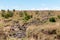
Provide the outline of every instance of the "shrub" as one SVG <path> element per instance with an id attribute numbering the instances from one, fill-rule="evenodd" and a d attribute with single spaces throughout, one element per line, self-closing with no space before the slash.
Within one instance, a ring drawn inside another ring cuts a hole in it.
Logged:
<path id="1" fill-rule="evenodd" d="M 4 13 L 0 14 L 3 16 L 1 17 L 8 18 L 8 14 Z"/>
<path id="2" fill-rule="evenodd" d="M 5 14 L 4 16 L 5 18 L 9 18 L 9 14 Z"/>
<path id="3" fill-rule="evenodd" d="M 23 17 L 23 12 L 20 12 L 19 15 L 21 17 Z"/>
<path id="4" fill-rule="evenodd" d="M 32 16 L 27 14 L 26 10 L 24 13 L 25 17 L 24 15 L 24 21 L 28 21 L 31 17 L 32 19 Z"/>
<path id="5" fill-rule="evenodd" d="M 3 18 L 5 14 L 5 13 L 0 14 L 2 15 Z"/>
<path id="6" fill-rule="evenodd" d="M 25 22 L 26 21 L 30 19 L 32 17 L 28 15 L 24 17 Z"/>
<path id="7" fill-rule="evenodd" d="M 5 10 L 1 10 L 3 14 L 5 11 Z"/>
<path id="8" fill-rule="evenodd" d="M 56 34 L 56 30 L 50 30 L 52 31 L 48 31 L 48 34 Z"/>
<path id="9" fill-rule="evenodd" d="M 29 20 L 31 17 L 32 19 L 32 15 L 28 15 L 26 11 L 22 12 L 20 12 L 19 15 L 21 17 L 23 17 L 23 19 L 25 22 Z"/>
<path id="10" fill-rule="evenodd" d="M 56 21 L 54 17 L 53 17 L 48 20 L 51 22 L 56 22 Z"/>
<path id="11" fill-rule="evenodd" d="M 60 15 L 56 16 L 60 19 Z"/>
<path id="12" fill-rule="evenodd" d="M 13 13 L 10 11 L 9 10 L 6 14 L 5 12 L 1 14 L 3 16 L 1 17 L 8 18 L 13 16 Z"/>
<path id="13" fill-rule="evenodd" d="M 36 14 L 40 13 L 38 12 L 40 11 L 36 11 Z"/>
<path id="14" fill-rule="evenodd" d="M 15 9 L 13 9 L 13 12 L 15 12 Z"/>
<path id="15" fill-rule="evenodd" d="M 12 17 L 13 15 L 13 13 L 11 12 L 6 13 L 10 16 L 8 17 Z"/>
<path id="16" fill-rule="evenodd" d="M 2 13 L 1 14 L 3 18 L 5 14 L 5 10 L 1 10 Z"/>

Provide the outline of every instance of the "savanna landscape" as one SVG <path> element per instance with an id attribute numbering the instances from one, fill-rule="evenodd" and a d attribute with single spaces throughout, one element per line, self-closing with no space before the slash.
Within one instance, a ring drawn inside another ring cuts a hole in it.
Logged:
<path id="1" fill-rule="evenodd" d="M 12 9 L 14 10 L 1 10 L 0 13 L 0 40 L 60 40 L 60 11 L 52 10 L 18 10 Z"/>

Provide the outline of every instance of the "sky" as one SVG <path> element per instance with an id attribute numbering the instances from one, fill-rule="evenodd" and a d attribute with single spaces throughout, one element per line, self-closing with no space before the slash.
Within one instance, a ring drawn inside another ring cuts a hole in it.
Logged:
<path id="1" fill-rule="evenodd" d="M 8 9 L 13 10 L 11 9 L 22 10 L 60 10 L 60 0 L 0 0 L 0 11 L 2 9 L 7 10 Z"/>

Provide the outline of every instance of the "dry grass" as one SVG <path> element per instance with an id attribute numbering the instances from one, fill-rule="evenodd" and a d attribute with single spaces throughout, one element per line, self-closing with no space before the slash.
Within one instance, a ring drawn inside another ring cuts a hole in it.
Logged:
<path id="1" fill-rule="evenodd" d="M 32 18 L 29 19 L 29 20 L 26 21 L 25 23 L 23 19 L 24 17 L 23 16 L 21 17 L 19 16 L 19 12 L 21 12 L 21 11 L 15 11 L 13 17 L 10 17 L 9 19 L 5 19 L 4 17 L 1 16 L 1 11 L 0 11 L 0 28 L 1 28 L 1 30 L 3 30 L 4 33 L 7 33 L 6 35 L 7 35 L 7 39 L 6 40 L 60 40 L 59 38 L 60 38 L 60 19 L 58 18 L 58 15 L 60 15 L 60 11 L 27 11 L 27 13 L 28 15 L 32 15 Z M 18 21 L 20 25 L 23 27 L 22 25 L 26 26 L 27 28 L 26 28 L 26 37 L 25 38 L 18 38 L 17 37 L 15 38 L 8 36 L 9 31 L 12 31 L 10 29 L 12 24 L 13 25 L 13 23 L 12 23 L 13 21 Z M 56 19 L 56 22 L 51 22 L 49 21 L 49 18 L 54 17 Z M 8 22 L 4 22 L 4 20 L 7 20 Z M 56 34 L 52 33 L 56 31 Z M 38 20 L 35 20 L 35 19 L 38 19 Z M 34 19 L 35 21 L 33 22 Z M 39 22 L 37 22 L 39 20 Z M 54 29 L 55 31 L 53 31 Z M 3 35 L 4 37 L 5 35 Z M 3 40 L 3 38 L 1 40 Z M 8 21 L 11 20 L 11 21 Z M 23 24 L 26 24 L 26 25 Z M 40 23 L 38 24 L 38 23 Z M 23 12 L 23 11 L 22 11 Z M 27 23 L 27 24 L 26 24 Z M 29 23 L 30 23 L 30 24 Z M 29 24 L 29 25 L 28 25 Z M 53 32 L 52 32 L 53 31 Z"/>

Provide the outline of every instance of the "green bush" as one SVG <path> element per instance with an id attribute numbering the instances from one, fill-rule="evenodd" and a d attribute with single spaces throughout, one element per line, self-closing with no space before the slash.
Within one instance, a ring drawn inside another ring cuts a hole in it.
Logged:
<path id="1" fill-rule="evenodd" d="M 7 18 L 9 17 L 6 16 L 9 16 L 5 13 L 2 13 L 2 17 Z"/>
<path id="2" fill-rule="evenodd" d="M 48 20 L 51 22 L 56 22 L 56 21 L 54 17 L 53 17 Z"/>
<path id="3" fill-rule="evenodd" d="M 32 17 L 28 15 L 24 17 L 24 20 L 27 21 Z"/>
<path id="4" fill-rule="evenodd" d="M 7 14 L 2 14 L 3 17 L 8 18 L 9 15 Z"/>
<path id="5" fill-rule="evenodd" d="M 7 13 L 9 17 L 12 17 L 13 15 L 13 13 L 11 12 L 9 12 Z"/>
<path id="6" fill-rule="evenodd" d="M 4 12 L 1 13 L 2 17 L 7 18 L 14 16 L 13 15 L 13 13 L 9 11 L 6 13 L 5 12 L 3 13 Z"/>
<path id="7" fill-rule="evenodd" d="M 60 15 L 56 16 L 60 19 Z"/>
<path id="8" fill-rule="evenodd" d="M 32 16 L 27 14 L 27 12 L 25 10 L 23 16 L 24 14 L 24 16 L 23 20 L 26 21 L 28 21 L 31 17 L 32 19 Z"/>

